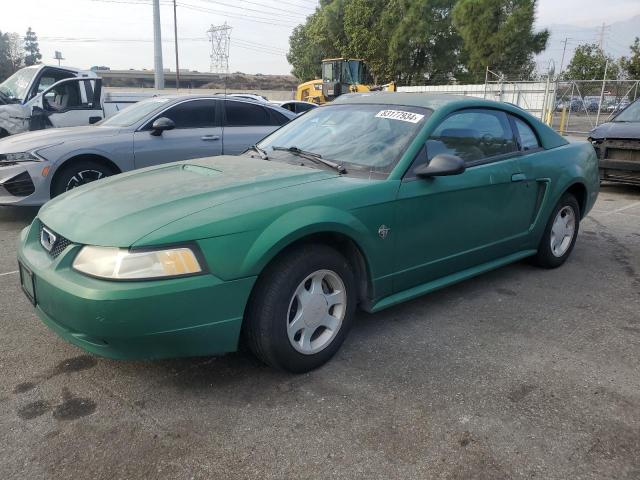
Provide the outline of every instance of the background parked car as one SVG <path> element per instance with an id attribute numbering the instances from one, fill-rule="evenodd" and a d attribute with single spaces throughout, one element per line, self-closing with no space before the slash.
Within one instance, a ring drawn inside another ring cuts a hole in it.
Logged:
<path id="1" fill-rule="evenodd" d="M 299 114 L 318 107 L 318 105 L 310 102 L 304 101 L 293 100 L 289 101 L 274 101 L 270 103 L 277 105 L 294 113 Z"/>
<path id="2" fill-rule="evenodd" d="M 0 141 L 0 205 L 41 205 L 51 198 L 77 186 L 108 176 L 130 170 L 173 161 L 226 154 L 235 156 L 296 116 L 292 112 L 273 105 L 228 97 L 204 96 L 180 96 L 176 97 L 156 97 L 138 103 L 94 126 L 43 130 L 9 137 Z"/>

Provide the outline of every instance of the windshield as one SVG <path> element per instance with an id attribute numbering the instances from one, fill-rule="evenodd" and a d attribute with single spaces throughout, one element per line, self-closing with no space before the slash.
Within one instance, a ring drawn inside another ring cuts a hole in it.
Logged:
<path id="1" fill-rule="evenodd" d="M 284 153 L 279 149 L 293 147 L 320 155 L 325 159 L 350 168 L 387 173 L 391 170 L 430 114 L 430 110 L 417 107 L 363 104 L 350 104 L 338 105 L 334 104 L 313 109 L 278 130 L 259 143 L 259 147 L 266 151 L 271 158 L 274 147 L 280 147 L 277 151 L 278 156 L 273 155 L 274 159 L 278 159 Z"/>
<path id="2" fill-rule="evenodd" d="M 629 106 L 618 115 L 613 121 L 616 122 L 640 122 L 640 101 L 636 101 Z"/>
<path id="3" fill-rule="evenodd" d="M 119 127 L 126 127 L 131 126 L 144 119 L 151 113 L 159 109 L 163 106 L 167 105 L 170 100 L 169 98 L 159 98 L 157 97 L 144 100 L 136 103 L 126 108 L 113 116 L 106 119 L 98 124 L 102 126 Z"/>
<path id="4" fill-rule="evenodd" d="M 36 68 L 25 68 L 18 71 L 8 78 L 2 83 L 0 85 L 0 93 L 5 97 L 13 101 L 23 102 L 25 100 L 29 86 L 38 69 Z"/>

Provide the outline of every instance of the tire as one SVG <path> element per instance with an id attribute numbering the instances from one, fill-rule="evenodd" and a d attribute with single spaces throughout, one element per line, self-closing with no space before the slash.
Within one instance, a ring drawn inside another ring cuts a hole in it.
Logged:
<path id="1" fill-rule="evenodd" d="M 256 357 L 271 367 L 295 373 L 303 373 L 319 367 L 325 363 L 337 352 L 347 335 L 352 324 L 356 305 L 356 285 L 352 267 L 342 255 L 332 248 L 321 244 L 308 244 L 292 250 L 274 261 L 259 278 L 248 304 L 243 329 L 243 337 L 246 344 Z M 327 307 L 332 300 L 338 302 L 333 307 Z M 327 313 L 331 318 L 327 323 Z"/>
<path id="2" fill-rule="evenodd" d="M 543 235 L 539 245 L 537 254 L 532 259 L 534 264 L 543 268 L 556 268 L 562 265 L 570 255 L 574 247 L 578 235 L 580 219 L 580 207 L 575 197 L 571 194 L 565 193 L 555 207 L 548 221 Z M 565 228 L 554 229 L 554 225 L 558 218 L 565 219 Z M 564 239 L 558 239 L 558 229 Z M 572 229 L 566 226 L 572 223 Z"/>
<path id="3" fill-rule="evenodd" d="M 110 168 L 102 163 L 92 160 L 81 160 L 73 162 L 67 166 L 63 166 L 59 172 L 57 172 L 53 180 L 51 190 L 51 198 L 55 197 L 65 192 L 74 188 L 99 179 L 113 175 L 115 172 Z"/>
<path id="4" fill-rule="evenodd" d="M 0 139 L 4 138 L 9 136 L 9 133 L 5 130 L 0 128 Z"/>

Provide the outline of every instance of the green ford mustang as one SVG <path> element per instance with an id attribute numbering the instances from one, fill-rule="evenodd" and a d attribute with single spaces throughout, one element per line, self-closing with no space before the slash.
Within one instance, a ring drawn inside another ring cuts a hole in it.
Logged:
<path id="1" fill-rule="evenodd" d="M 345 340 L 357 307 L 372 313 L 528 256 L 541 267 L 558 267 L 568 258 L 576 240 L 579 223 L 595 203 L 599 187 L 597 159 L 590 143 L 570 143 L 527 113 L 510 105 L 472 98 L 387 92 L 344 96 L 329 105 L 310 111 L 284 126 L 241 156 L 197 159 L 133 171 L 75 189 L 45 204 L 32 224 L 22 232 L 18 257 L 23 288 L 43 322 L 69 342 L 96 354 L 122 359 L 208 355 L 234 351 L 242 340 L 266 364 L 295 372 L 307 371 L 327 362 Z"/>

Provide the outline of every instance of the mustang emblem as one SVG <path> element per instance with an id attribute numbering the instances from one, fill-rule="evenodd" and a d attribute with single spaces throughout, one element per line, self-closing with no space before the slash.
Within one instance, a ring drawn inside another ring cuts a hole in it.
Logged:
<path id="1" fill-rule="evenodd" d="M 45 227 L 43 227 L 41 233 L 40 242 L 44 249 L 51 253 L 57 239 L 56 235 Z"/>
<path id="2" fill-rule="evenodd" d="M 379 227 L 378 232 L 379 237 L 384 240 L 387 236 L 389 232 L 391 229 L 385 225 L 383 224 Z"/>

